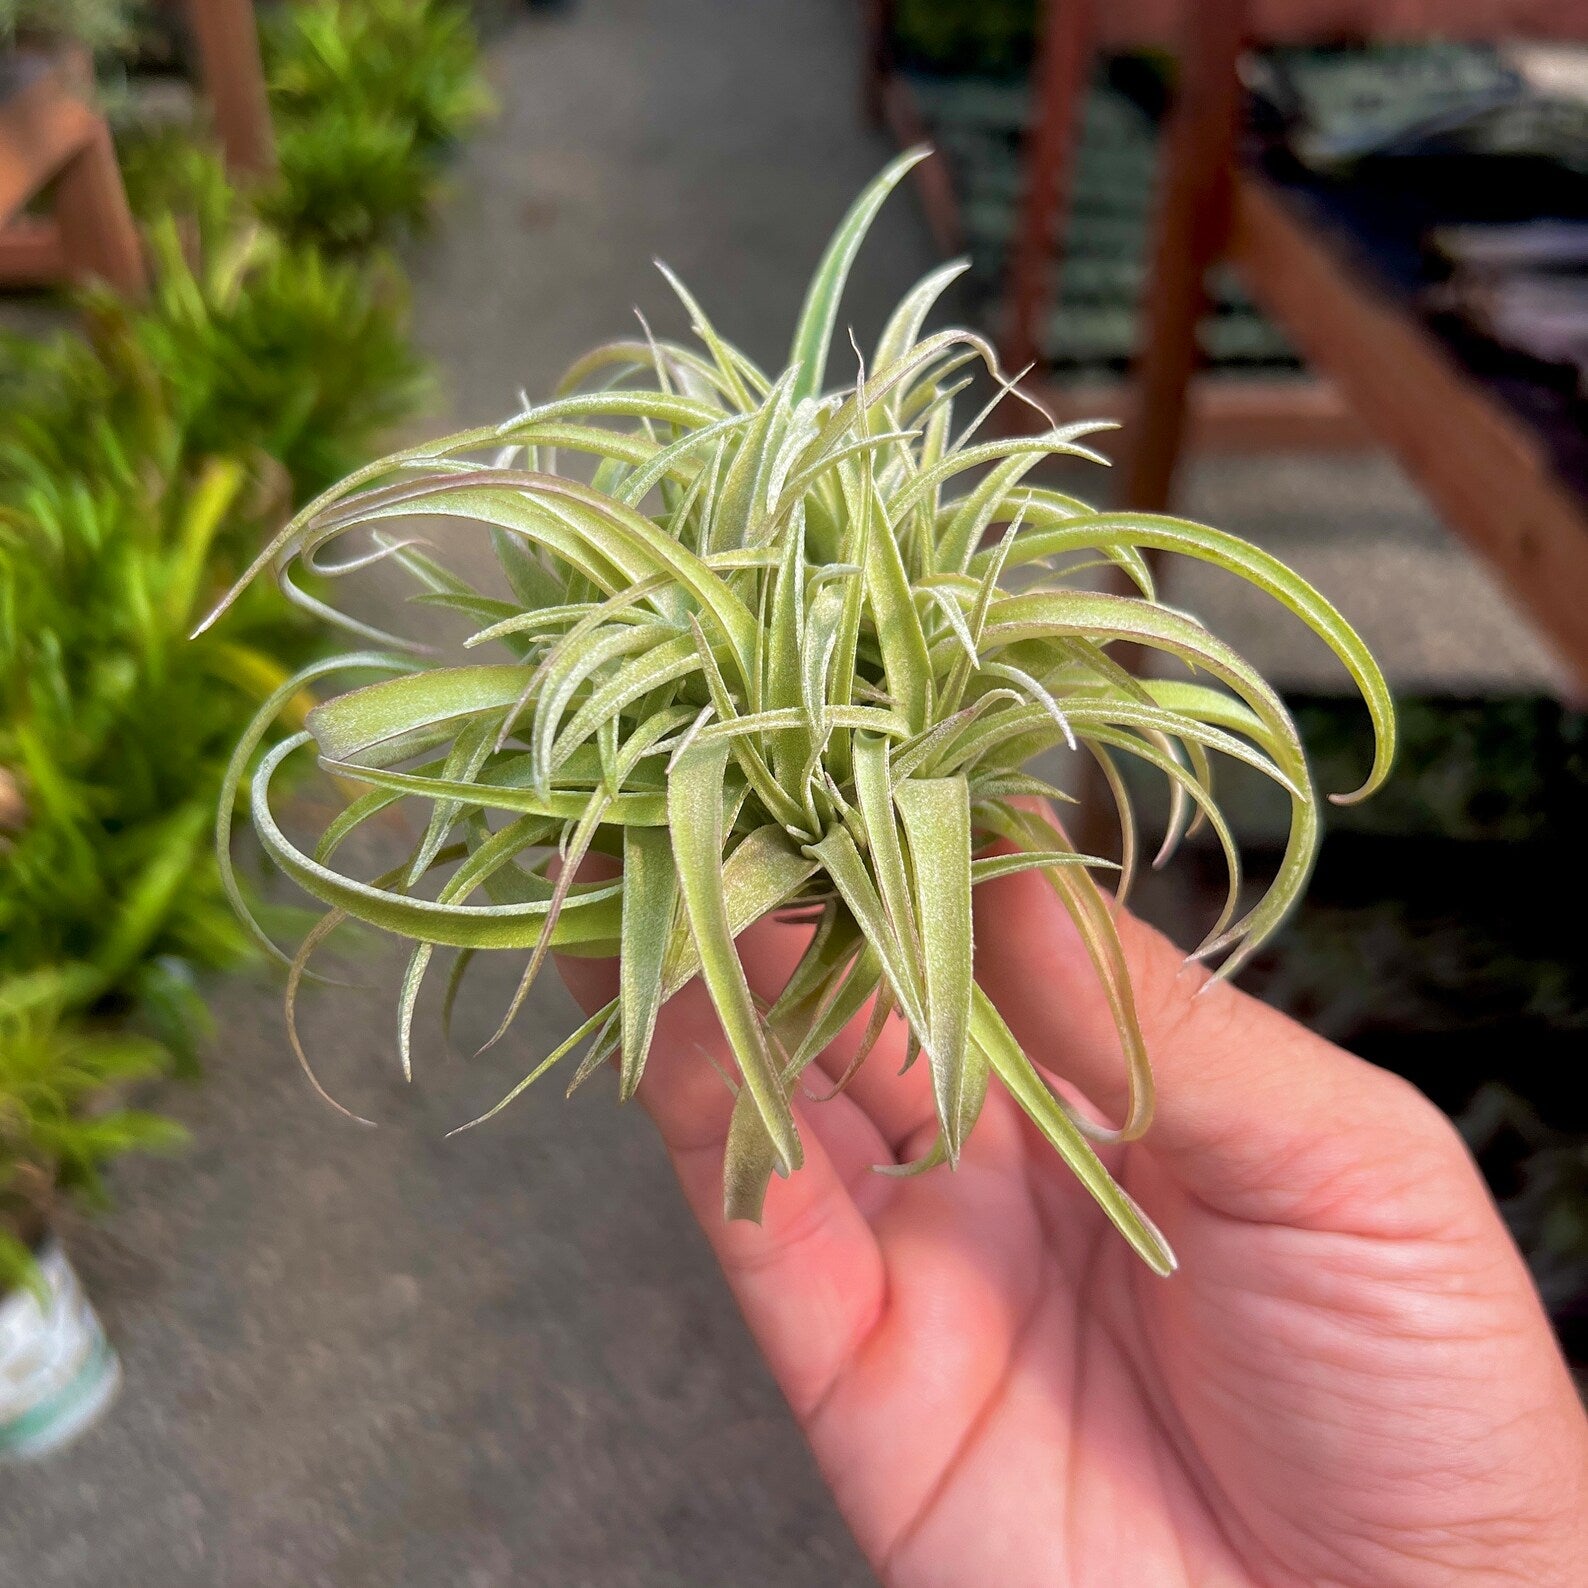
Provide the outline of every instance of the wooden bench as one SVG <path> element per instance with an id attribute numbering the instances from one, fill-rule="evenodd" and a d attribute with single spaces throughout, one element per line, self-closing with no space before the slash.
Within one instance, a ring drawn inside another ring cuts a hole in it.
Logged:
<path id="1" fill-rule="evenodd" d="M 1252 43 L 1425 37 L 1487 41 L 1517 38 L 1588 40 L 1588 6 L 1581 0 L 1196 0 L 1180 14 L 1179 86 L 1173 103 L 1126 450 L 1122 496 L 1131 507 L 1155 511 L 1168 505 L 1185 436 L 1205 272 L 1221 256 L 1231 259 L 1253 296 L 1416 481 L 1456 534 L 1499 575 L 1588 694 L 1588 505 L 1579 482 L 1564 478 L 1536 426 L 1470 371 L 1416 311 L 1373 270 L 1347 236 L 1296 193 L 1241 160 L 1239 54 Z M 1060 13 L 1084 9 L 1077 0 L 1060 0 Z"/>
<path id="2" fill-rule="evenodd" d="M 51 56 L 17 53 L 0 62 L 0 202 L 0 280 L 39 282 L 64 278 L 98 277 L 127 293 L 140 293 L 146 281 L 142 256 L 107 124 L 91 107 L 85 64 L 70 54 Z M 52 188 L 52 215 L 49 219 L 22 216 L 23 207 L 46 188 Z"/>

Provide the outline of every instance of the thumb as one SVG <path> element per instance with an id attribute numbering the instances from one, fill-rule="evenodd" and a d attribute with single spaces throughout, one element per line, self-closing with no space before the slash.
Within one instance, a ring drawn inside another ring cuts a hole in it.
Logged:
<path id="1" fill-rule="evenodd" d="M 1372 1202 L 1388 1173 L 1420 1156 L 1413 1148 L 1438 1149 L 1444 1163 L 1462 1159 L 1464 1176 L 1476 1189 L 1476 1178 L 1457 1136 L 1442 1114 L 1408 1083 L 1336 1047 L 1192 962 L 1171 941 L 1124 910 L 1116 918 L 1157 1091 L 1157 1113 L 1141 1145 L 1180 1182 L 1210 1205 L 1238 1217 L 1294 1223 L 1323 1217 L 1354 1189 Z M 1122 1118 L 1127 1090 L 1121 1046 L 1107 998 L 1079 934 L 1052 888 L 1039 872 L 1023 872 L 985 883 L 976 890 L 976 976 L 1034 1062 L 1075 1085 L 1109 1118 Z M 1450 1179 L 1431 1189 L 1449 1214 Z"/>

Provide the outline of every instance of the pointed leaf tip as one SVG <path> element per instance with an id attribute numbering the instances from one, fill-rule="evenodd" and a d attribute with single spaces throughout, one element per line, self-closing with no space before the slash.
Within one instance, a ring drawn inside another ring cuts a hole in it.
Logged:
<path id="1" fill-rule="evenodd" d="M 787 360 L 801 370 L 791 394 L 795 402 L 818 395 L 824 379 L 827 355 L 849 271 L 861 245 L 884 201 L 908 172 L 934 152 L 931 146 L 923 144 L 904 152 L 887 165 L 853 203 L 834 234 L 810 283 Z"/>

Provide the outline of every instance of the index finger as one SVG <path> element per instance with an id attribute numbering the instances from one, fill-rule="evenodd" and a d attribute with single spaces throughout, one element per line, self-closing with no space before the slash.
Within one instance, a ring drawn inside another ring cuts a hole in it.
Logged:
<path id="1" fill-rule="evenodd" d="M 795 1111 L 805 1149 L 805 1164 L 788 1178 L 772 1178 L 759 1224 L 725 1219 L 722 1196 L 723 1165 L 734 1097 L 722 1078 L 733 1069 L 732 1053 L 703 986 L 697 980 L 663 1006 L 637 1097 L 658 1128 L 685 1197 L 714 1250 L 750 1329 L 796 1414 L 805 1417 L 820 1401 L 879 1317 L 885 1298 L 884 1263 L 862 1202 L 887 1194 L 888 1182 L 870 1170 L 890 1155 L 871 1121 L 845 1096 L 809 1108 L 796 1099 Z M 748 932 L 741 941 L 752 985 L 786 976 L 793 963 L 787 930 L 770 926 Z M 617 989 L 613 963 L 563 958 L 558 966 L 573 995 L 588 1009 L 600 1007 Z"/>

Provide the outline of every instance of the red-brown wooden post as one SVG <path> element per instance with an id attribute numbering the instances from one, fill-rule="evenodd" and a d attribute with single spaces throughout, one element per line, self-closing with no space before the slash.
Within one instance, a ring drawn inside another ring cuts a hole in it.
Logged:
<path id="1" fill-rule="evenodd" d="M 1123 498 L 1131 508 L 1156 511 L 1168 506 L 1185 427 L 1188 390 L 1199 360 L 1196 330 L 1207 305 L 1205 275 L 1210 265 L 1224 253 L 1229 237 L 1231 184 L 1242 106 L 1237 66 L 1247 24 L 1245 0 L 1203 0 L 1187 7 L 1176 89 L 1164 145 L 1162 187 L 1141 319 L 1143 341 L 1136 360 L 1131 424 L 1127 430 Z"/>
<path id="2" fill-rule="evenodd" d="M 1034 117 L 1026 138 L 1023 191 L 1009 264 L 1008 319 L 1001 338 L 1004 361 L 1013 370 L 1021 370 L 1041 360 L 1043 320 L 1055 301 L 1063 248 L 1057 231 L 1069 210 L 1071 181 L 1081 113 L 1093 63 L 1093 0 L 1048 0 L 1043 12 L 1042 31 L 1032 84 Z"/>
<path id="3" fill-rule="evenodd" d="M 861 86 L 862 112 L 867 124 L 881 127 L 885 116 L 885 85 L 892 68 L 893 5 L 890 0 L 863 0 L 864 53 Z"/>
<path id="4" fill-rule="evenodd" d="M 77 154 L 62 167 L 55 181 L 53 208 L 59 231 L 61 251 L 68 271 L 73 277 L 98 277 L 131 297 L 141 294 L 147 282 L 137 228 L 131 214 L 108 126 L 100 119 Z"/>
<path id="5" fill-rule="evenodd" d="M 204 89 L 227 163 L 232 172 L 266 176 L 275 169 L 274 140 L 264 81 L 256 21 L 252 0 L 188 0 L 188 17 L 199 55 Z"/>

